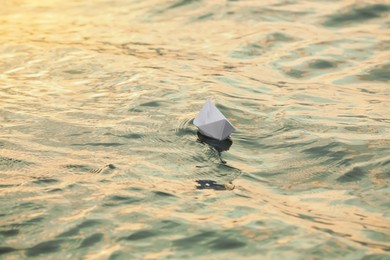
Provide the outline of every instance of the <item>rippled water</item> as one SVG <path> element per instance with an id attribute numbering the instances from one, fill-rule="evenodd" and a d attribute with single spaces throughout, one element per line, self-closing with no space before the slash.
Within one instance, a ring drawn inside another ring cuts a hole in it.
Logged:
<path id="1" fill-rule="evenodd" d="M 325 258 L 368 259 L 386 259 L 390 253 L 390 188 L 390 144 L 389 3 L 384 1 L 199 1 L 195 0 L 145 1 L 10 0 L 1 2 L 0 18 L 0 255 L 7 259 L 39 257 L 57 259 L 86 257 L 104 259 L 162 259 L 167 258 L 238 259 L 321 259 Z M 231 143 L 216 149 L 199 139 L 192 121 L 206 98 L 212 99 L 237 129 Z"/>

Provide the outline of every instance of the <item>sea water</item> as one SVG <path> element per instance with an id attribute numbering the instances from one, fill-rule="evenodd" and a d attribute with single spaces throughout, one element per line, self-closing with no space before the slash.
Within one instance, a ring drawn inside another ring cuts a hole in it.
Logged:
<path id="1" fill-rule="evenodd" d="M 385 1 L 299 1 L 271 0 L 267 1 L 127 0 L 80 1 L 76 0 L 12 0 L 1 2 L 0 15 L 0 257 L 7 259 L 31 258 L 60 259 L 355 259 L 388 259 L 390 248 L 390 122 L 389 3 Z M 223 149 L 206 142 L 200 138 L 192 121 L 207 98 L 211 99 L 237 129 Z"/>

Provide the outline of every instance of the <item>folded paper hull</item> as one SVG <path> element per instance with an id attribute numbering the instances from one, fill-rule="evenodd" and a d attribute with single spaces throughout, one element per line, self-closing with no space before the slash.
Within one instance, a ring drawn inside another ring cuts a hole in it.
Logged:
<path id="1" fill-rule="evenodd" d="M 199 129 L 202 134 L 218 140 L 223 140 L 227 139 L 234 130 L 233 126 L 226 120 L 221 120 L 209 124 L 198 126 Z"/>
<path id="2" fill-rule="evenodd" d="M 224 140 L 229 137 L 231 133 L 235 131 L 235 129 L 232 125 L 226 118 L 215 106 L 210 100 L 206 100 L 206 102 L 197 116 L 194 120 L 194 125 L 198 127 L 200 132 L 204 135 L 218 140 Z"/>

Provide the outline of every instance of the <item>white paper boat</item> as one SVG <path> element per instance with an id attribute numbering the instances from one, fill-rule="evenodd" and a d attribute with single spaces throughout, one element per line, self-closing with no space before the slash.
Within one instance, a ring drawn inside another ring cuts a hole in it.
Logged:
<path id="1" fill-rule="evenodd" d="M 230 134 L 235 131 L 235 129 L 225 116 L 221 113 L 215 105 L 208 99 L 196 117 L 193 122 L 195 126 L 197 126 L 202 134 L 215 139 L 220 140 L 224 140 L 229 137 Z"/>

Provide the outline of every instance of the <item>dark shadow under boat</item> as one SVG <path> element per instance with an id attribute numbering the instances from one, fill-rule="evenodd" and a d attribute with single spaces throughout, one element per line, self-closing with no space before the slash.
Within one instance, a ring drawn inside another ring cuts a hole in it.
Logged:
<path id="1" fill-rule="evenodd" d="M 229 150 L 233 143 L 230 137 L 226 139 L 221 141 L 204 135 L 200 132 L 198 130 L 197 134 L 199 143 L 200 142 L 206 144 L 214 148 L 219 154 L 219 155 L 224 151 L 225 151 Z"/>

